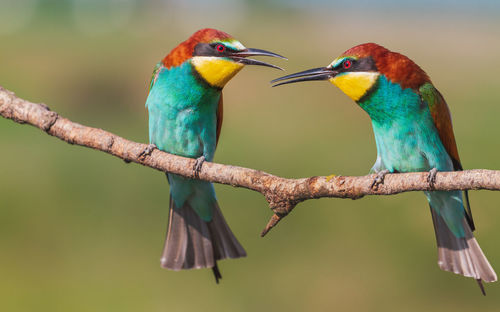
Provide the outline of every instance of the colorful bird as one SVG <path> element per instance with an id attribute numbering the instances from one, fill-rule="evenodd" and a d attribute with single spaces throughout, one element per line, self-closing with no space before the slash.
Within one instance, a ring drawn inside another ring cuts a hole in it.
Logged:
<path id="1" fill-rule="evenodd" d="M 277 54 L 259 49 L 247 48 L 228 34 L 214 29 L 203 29 L 194 33 L 191 37 L 174 48 L 155 68 L 151 79 L 149 95 L 146 102 L 149 113 L 149 135 L 151 146 L 173 154 L 197 159 L 193 174 L 198 174 L 204 160 L 212 161 L 221 130 L 223 111 L 222 89 L 230 79 L 246 65 L 258 65 L 281 69 L 276 66 L 261 61 L 245 58 L 249 56 L 268 56 L 285 58 Z M 216 260 L 244 257 L 246 253 L 228 226 L 220 210 L 212 183 L 187 178 L 167 173 L 167 178 L 170 185 L 170 205 L 168 227 L 165 245 L 161 260 L 161 266 L 168 269 L 176 270 L 198 268 L 212 268 L 217 282 L 221 277 Z"/>
<path id="2" fill-rule="evenodd" d="M 374 183 L 374 187 L 383 182 L 383 177 L 386 173 L 405 172 L 430 171 L 429 180 L 432 183 L 437 171 L 457 171 L 462 169 L 452 128 L 451 116 L 445 100 L 422 69 L 406 56 L 391 51 L 375 43 L 367 43 L 349 49 L 327 66 L 296 73 L 273 80 L 272 82 L 284 81 L 273 86 L 297 82 L 315 80 L 328 80 L 340 89 L 366 111 L 371 118 L 377 149 L 377 159 L 372 169 L 378 176 Z M 424 191 L 430 205 L 438 248 L 438 264 L 441 269 L 476 279 L 484 294 L 481 281 L 492 282 L 497 280 L 496 274 L 480 248 L 472 233 L 474 227 L 467 192 L 455 191 Z"/>

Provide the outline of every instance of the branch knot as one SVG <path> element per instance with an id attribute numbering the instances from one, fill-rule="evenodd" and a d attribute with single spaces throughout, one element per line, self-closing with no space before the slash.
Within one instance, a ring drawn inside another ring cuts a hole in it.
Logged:
<path id="1" fill-rule="evenodd" d="M 48 132 L 50 131 L 52 127 L 57 121 L 59 117 L 59 115 L 55 112 L 49 110 L 47 106 L 48 113 L 47 111 L 47 113 L 43 115 L 43 117 L 40 122 L 41 122 L 40 127 L 43 131 Z"/>

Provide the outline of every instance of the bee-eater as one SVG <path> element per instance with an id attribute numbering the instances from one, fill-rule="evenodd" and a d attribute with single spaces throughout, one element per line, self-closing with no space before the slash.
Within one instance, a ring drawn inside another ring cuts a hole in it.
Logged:
<path id="1" fill-rule="evenodd" d="M 177 46 L 155 67 L 150 84 L 150 90 L 146 103 L 149 113 L 149 141 L 160 150 L 178 155 L 197 159 L 194 176 L 200 168 L 204 160 L 212 161 L 221 130 L 223 111 L 222 89 L 230 79 L 246 65 L 259 65 L 281 69 L 276 66 L 261 61 L 245 58 L 249 56 L 268 56 L 284 58 L 277 54 L 263 50 L 248 48 L 228 34 L 214 29 L 203 29 L 196 32 L 188 39 Z M 173 270 L 199 268 L 212 268 L 217 282 L 221 276 L 217 266 L 217 260 L 243 257 L 247 254 L 228 226 L 220 210 L 212 183 L 186 178 L 173 174 L 167 173 L 167 178 L 170 185 L 170 204 L 168 226 L 165 245 L 161 260 L 161 267 Z"/>
<path id="2" fill-rule="evenodd" d="M 441 93 L 435 88 L 427 74 L 416 64 L 406 56 L 391 51 L 373 42 L 356 46 L 346 51 L 327 66 L 296 73 L 273 80 L 273 82 L 287 80 L 275 85 L 314 80 L 328 80 L 358 104 L 369 116 L 371 120 L 377 147 L 377 159 L 372 169 L 383 180 L 384 173 L 428 171 L 431 183 L 437 171 L 457 171 L 462 169 L 453 132 L 450 111 Z M 429 191 L 425 193 L 431 209 L 438 248 L 438 264 L 441 269 L 476 279 L 484 294 L 481 281 L 492 282 L 497 280 L 496 274 L 480 248 L 472 233 L 474 227 L 467 192 L 455 191 Z M 465 202 L 462 195 L 465 194 Z"/>

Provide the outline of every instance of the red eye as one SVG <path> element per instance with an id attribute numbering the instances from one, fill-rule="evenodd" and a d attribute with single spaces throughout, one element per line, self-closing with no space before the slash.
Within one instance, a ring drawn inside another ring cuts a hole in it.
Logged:
<path id="1" fill-rule="evenodd" d="M 220 44 L 219 43 L 216 47 L 216 50 L 220 53 L 224 52 L 226 48 L 224 45 Z"/>
<path id="2" fill-rule="evenodd" d="M 343 68 L 345 69 L 349 69 L 352 65 L 352 61 L 350 60 L 345 60 L 343 63 Z"/>

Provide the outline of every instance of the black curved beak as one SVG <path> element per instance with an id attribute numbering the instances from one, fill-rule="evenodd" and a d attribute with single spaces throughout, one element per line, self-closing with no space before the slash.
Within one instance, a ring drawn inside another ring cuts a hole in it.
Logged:
<path id="1" fill-rule="evenodd" d="M 279 58 L 287 60 L 288 59 L 284 57 L 275 53 L 264 50 L 258 49 L 248 48 L 241 51 L 231 53 L 231 58 L 235 61 L 247 65 L 257 65 L 269 67 L 278 69 L 283 70 L 283 69 L 275 65 L 271 64 L 262 61 L 246 58 L 252 56 L 267 56 Z"/>
<path id="2" fill-rule="evenodd" d="M 338 72 L 331 68 L 325 67 L 321 67 L 319 68 L 315 68 L 292 74 L 275 79 L 270 82 L 274 84 L 272 87 L 274 87 L 286 84 L 306 81 L 327 80 L 335 76 Z M 289 80 L 285 82 L 284 80 Z M 278 82 L 282 81 L 284 82 Z"/>

